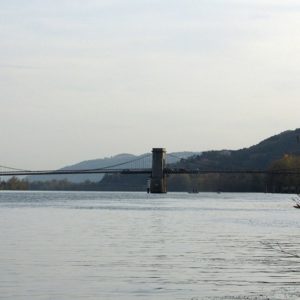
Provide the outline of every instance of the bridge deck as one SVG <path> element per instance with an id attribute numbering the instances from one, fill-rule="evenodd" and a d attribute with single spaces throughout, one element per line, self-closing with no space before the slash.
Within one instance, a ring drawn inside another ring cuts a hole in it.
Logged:
<path id="1" fill-rule="evenodd" d="M 17 176 L 40 175 L 60 175 L 83 174 L 121 174 L 125 175 L 130 174 L 151 174 L 153 169 L 147 168 L 144 169 L 94 169 L 72 170 L 51 170 L 29 171 L 12 171 L 0 172 L 0 176 Z M 166 174 L 228 174 L 280 174 L 291 175 L 300 174 L 300 170 L 275 170 L 271 171 L 267 170 L 216 170 L 182 169 L 170 169 L 166 168 L 164 172 Z"/>

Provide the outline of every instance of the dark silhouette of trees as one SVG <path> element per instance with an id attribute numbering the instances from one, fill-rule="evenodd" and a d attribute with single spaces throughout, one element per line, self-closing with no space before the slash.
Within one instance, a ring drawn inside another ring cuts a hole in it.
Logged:
<path id="1" fill-rule="evenodd" d="M 17 177 L 13 177 L 6 181 L 1 181 L 0 184 L 0 190 L 28 190 L 28 182 L 25 180 L 18 179 Z"/>
<path id="2" fill-rule="evenodd" d="M 271 173 L 268 177 L 267 185 L 270 192 L 281 193 L 300 193 L 300 174 L 297 174 L 300 170 L 300 156 L 292 155 L 286 155 L 281 159 L 273 162 L 269 170 L 275 173 Z M 284 174 L 290 172 L 295 174 Z M 280 172 L 280 174 L 276 174 L 276 172 Z"/>

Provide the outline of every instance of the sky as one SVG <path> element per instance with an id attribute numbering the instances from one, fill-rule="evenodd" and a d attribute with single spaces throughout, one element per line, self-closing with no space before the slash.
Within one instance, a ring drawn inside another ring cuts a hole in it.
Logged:
<path id="1" fill-rule="evenodd" d="M 31 169 L 57 168 L 84 160 L 106 157 L 120 153 L 140 154 L 151 151 L 152 147 L 165 147 L 169 152 L 180 151 L 200 151 L 216 149 L 238 149 L 253 145 L 268 137 L 286 130 L 298 128 L 300 122 L 300 2 L 295 0 L 59 0 L 0 0 L 0 130 L 1 136 L 0 165 Z"/>

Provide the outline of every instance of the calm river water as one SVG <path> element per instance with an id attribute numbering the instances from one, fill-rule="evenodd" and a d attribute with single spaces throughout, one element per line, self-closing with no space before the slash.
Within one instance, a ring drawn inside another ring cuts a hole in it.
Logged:
<path id="1" fill-rule="evenodd" d="M 291 195 L 206 193 L 195 194 L 171 193 L 162 196 L 140 193 L 63 192 L 0 192 L 0 299 L 21 300 L 51 299 L 56 300 L 75 299 L 122 299 L 183 299 L 187 300 L 210 299 L 300 299 L 300 210 L 294 209 Z"/>

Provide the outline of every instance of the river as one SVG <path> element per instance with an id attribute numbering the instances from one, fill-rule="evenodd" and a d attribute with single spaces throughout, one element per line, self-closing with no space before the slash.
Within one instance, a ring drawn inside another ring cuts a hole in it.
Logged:
<path id="1" fill-rule="evenodd" d="M 148 195 L 144 193 L 76 192 L 2 192 L 0 194 L 0 299 L 11 300 L 38 300 L 43 299 L 63 300 L 86 299 L 90 300 L 173 299 L 192 300 L 215 299 L 300 299 L 300 210 L 293 208 L 292 195 L 209 193 L 190 194 L 180 193 L 169 193 L 165 195 Z"/>

